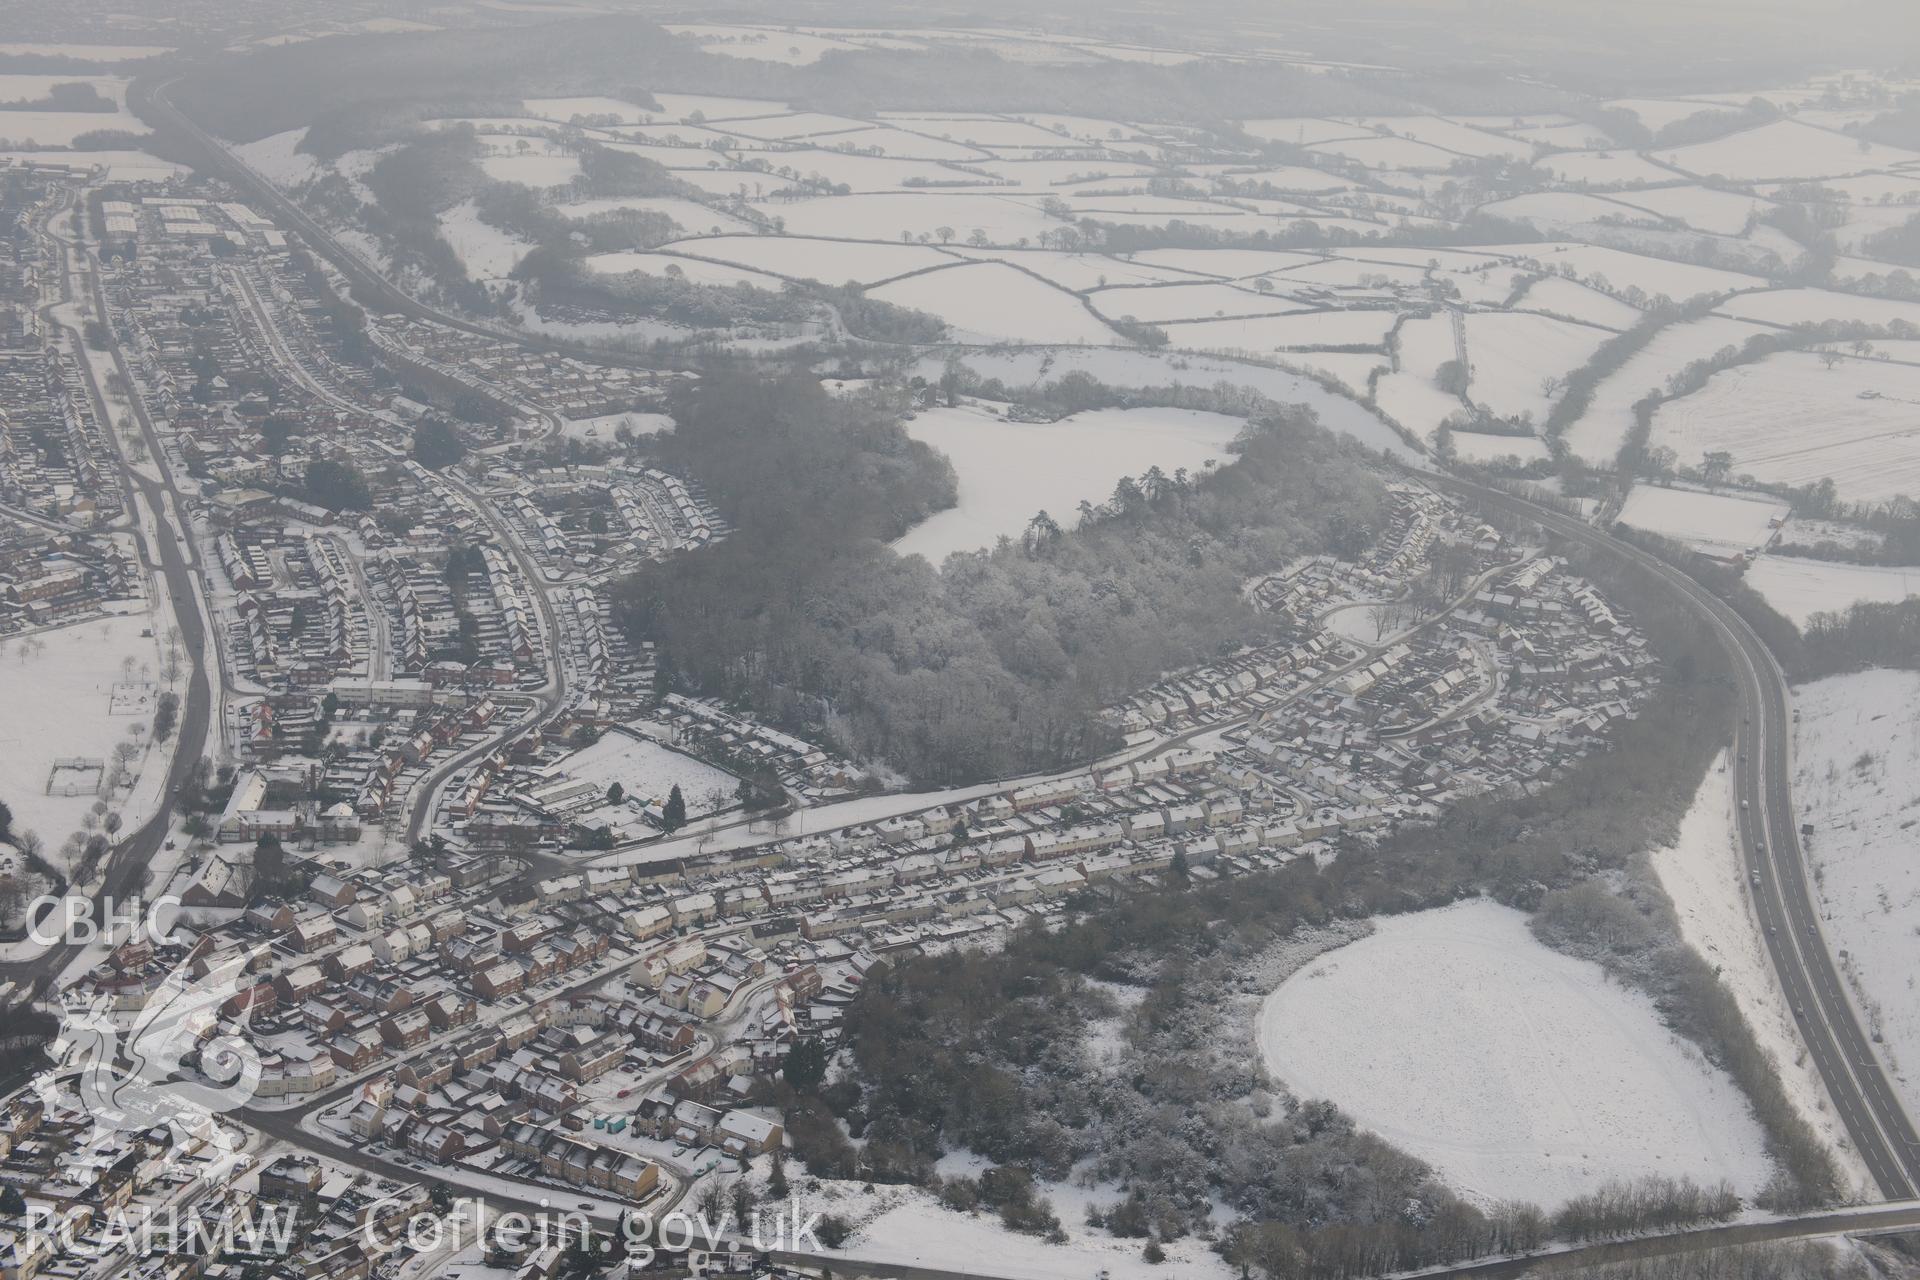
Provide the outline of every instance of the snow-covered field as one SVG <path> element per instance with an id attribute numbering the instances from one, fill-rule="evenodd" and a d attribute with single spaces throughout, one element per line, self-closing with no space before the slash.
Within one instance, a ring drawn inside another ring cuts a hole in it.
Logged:
<path id="1" fill-rule="evenodd" d="M 1612 334 L 1606 329 L 1518 312 L 1479 311 L 1464 316 L 1472 374 L 1468 395 L 1477 403 L 1499 417 L 1531 416 L 1536 422 L 1545 420 L 1559 394 L 1542 389 L 1545 378 L 1561 379 L 1588 361 L 1596 348 Z"/>
<path id="2" fill-rule="evenodd" d="M 1300 375 L 1280 369 L 1221 358 L 1121 349 L 1081 348 L 1040 348 L 1023 350 L 1008 349 L 965 353 L 963 364 L 985 377 L 997 378 L 1011 386 L 1024 387 L 1059 379 L 1070 372 L 1081 372 L 1112 385 L 1126 387 L 1166 386 L 1178 382 L 1228 385 L 1247 388 L 1282 404 L 1299 404 L 1311 409 L 1322 424 L 1375 450 L 1384 450 L 1407 462 L 1419 462 L 1419 457 L 1379 418 L 1360 405 Z M 938 378 L 945 361 L 924 359 L 916 371 L 932 380 Z"/>
<path id="3" fill-rule="evenodd" d="M 652 435 L 672 430 L 676 424 L 668 414 L 636 411 L 600 415 L 592 417 L 566 420 L 561 431 L 569 439 L 612 441 L 623 426 L 636 435 Z"/>
<path id="4" fill-rule="evenodd" d="M 943 226 L 953 234 L 945 238 L 964 243 L 977 228 L 993 244 L 1014 245 L 1024 240 L 1038 242 L 1040 235 L 1064 225 L 1020 198 L 985 194 L 882 193 L 814 198 L 783 203 L 778 210 L 789 232 L 798 235 L 837 236 L 898 242 L 903 233 L 940 240 Z"/>
<path id="5" fill-rule="evenodd" d="M 80 74 L 34 74 L 0 73 L 0 103 L 8 103 L 43 100 L 58 84 L 84 84 L 90 86 L 100 95 L 118 104 L 124 104 L 127 80 L 121 77 Z M 0 114 L 0 122 L 4 121 L 4 114 Z"/>
<path id="6" fill-rule="evenodd" d="M 1111 319 L 1132 319 L 1149 324 L 1223 316 L 1245 316 L 1304 310 L 1303 305 L 1285 297 L 1218 283 L 1182 284 L 1112 287 L 1096 290 L 1090 299 L 1095 308 Z"/>
<path id="7" fill-rule="evenodd" d="M 1762 481 L 1801 485 L 1831 477 L 1842 500 L 1880 502 L 1899 494 L 1920 495 L 1920 366 L 1847 358 L 1828 368 L 1821 357 L 1805 352 L 1785 352 L 1716 373 L 1700 391 L 1662 405 L 1655 413 L 1651 443 L 1673 448 L 1682 465 L 1697 465 L 1703 453 L 1723 449 L 1734 457 L 1734 474 L 1750 474 Z"/>
<path id="8" fill-rule="evenodd" d="M 1665 296 L 1678 302 L 1700 295 L 1726 293 L 1765 286 L 1765 280 L 1757 276 L 1654 257 L 1598 245 L 1566 244 L 1562 245 L 1507 246 L 1503 249 L 1536 259 L 1546 269 L 1607 290 L 1639 289 L 1649 297 Z"/>
<path id="9" fill-rule="evenodd" d="M 1375 402 L 1380 410 L 1423 439 L 1429 439 L 1446 418 L 1465 414 L 1465 406 L 1459 397 L 1442 392 L 1428 377 L 1409 372 L 1394 372 L 1381 375 L 1375 384 Z"/>
<path id="10" fill-rule="evenodd" d="M 1280 250 L 1234 249 L 1153 249 L 1133 254 L 1131 261 L 1200 275 L 1231 279 L 1244 278 L 1284 271 L 1320 260 L 1316 255 Z"/>
<path id="11" fill-rule="evenodd" d="M 1518 1199 L 1554 1206 L 1610 1180 L 1653 1174 L 1730 1182 L 1744 1194 L 1759 1190 L 1770 1176 L 1763 1135 L 1734 1084 L 1663 1026 L 1651 1001 L 1613 984 L 1598 966 L 1553 952 L 1534 939 L 1521 912 L 1480 901 L 1379 921 L 1375 934 L 1322 956 L 1283 983 L 1263 1005 L 1257 1039 L 1266 1067 L 1298 1096 L 1329 1098 L 1382 1137 L 1430 1163 L 1462 1192 L 1481 1200 Z"/>
<path id="12" fill-rule="evenodd" d="M 1554 276 L 1536 280 L 1518 301 L 1522 309 L 1559 316 L 1618 331 L 1629 328 L 1639 320 L 1641 313 L 1624 302 L 1564 278 Z"/>
<path id="13" fill-rule="evenodd" d="M 1718 316 L 1708 316 L 1696 321 L 1670 325 L 1658 332 L 1649 343 L 1598 384 L 1586 411 L 1567 431 L 1565 438 L 1572 452 L 1591 465 L 1609 466 L 1634 424 L 1632 405 L 1651 390 L 1661 390 L 1670 376 L 1694 360 L 1709 357 L 1725 347 L 1738 347 L 1750 336 L 1769 331 L 1761 326 Z"/>
<path id="14" fill-rule="evenodd" d="M 564 185 L 581 173 L 578 158 L 565 155 L 526 154 L 486 156 L 481 162 L 482 170 L 490 177 L 500 181 L 518 183 L 543 189 Z"/>
<path id="15" fill-rule="evenodd" d="M 1920 304 L 1857 296 L 1821 289 L 1767 290 L 1730 299 L 1719 308 L 1721 313 L 1762 323 L 1786 326 L 1803 323 L 1844 321 L 1883 325 L 1899 321 L 1920 326 Z"/>
<path id="16" fill-rule="evenodd" d="M 675 253 L 708 258 L 795 279 L 813 279 L 833 286 L 851 281 L 866 284 L 954 262 L 954 256 L 930 247 L 900 244 L 862 243 L 822 239 L 758 236 L 728 236 L 677 241 L 662 247 Z"/>
<path id="17" fill-rule="evenodd" d="M 949 267 L 884 284 L 869 291 L 869 296 L 939 316 L 952 326 L 956 341 L 975 344 L 1018 343 L 1112 345 L 1121 339 L 1087 309 L 1078 298 L 1005 264 L 982 262 Z"/>
<path id="18" fill-rule="evenodd" d="M 1682 222 L 1695 230 L 1724 235 L 1737 235 L 1744 231 L 1751 219 L 1766 212 L 1771 206 L 1768 202 L 1757 197 L 1697 186 L 1646 189 L 1616 196 L 1617 201 Z"/>
<path id="19" fill-rule="evenodd" d="M 608 732 L 592 745 L 565 757 L 556 767 L 573 780 L 592 782 L 604 788 L 618 782 L 631 800 L 664 800 L 676 784 L 680 787 L 691 817 L 731 804 L 737 779 L 724 771 L 652 741 L 631 738 L 622 733 Z"/>
<path id="20" fill-rule="evenodd" d="M 1764 555 L 1756 558 L 1745 574 L 1745 581 L 1765 598 L 1769 605 L 1801 627 L 1816 612 L 1841 612 L 1858 602 L 1891 603 L 1920 594 L 1920 569 L 1898 566 L 1860 565 L 1788 556 Z"/>
<path id="21" fill-rule="evenodd" d="M 1617 518 L 1621 525 L 1671 538 L 1710 554 L 1731 555 L 1763 546 L 1772 537 L 1775 521 L 1785 517 L 1789 509 L 1785 503 L 1759 497 L 1639 484 L 1632 489 Z"/>
<path id="22" fill-rule="evenodd" d="M 1182 467 L 1197 475 L 1210 460 L 1220 459 L 1241 428 L 1241 421 L 1223 415 L 1167 408 L 1091 411 L 1048 424 L 1006 422 L 978 405 L 926 410 L 906 423 L 908 434 L 939 449 L 953 461 L 959 480 L 959 503 L 919 524 L 893 545 L 901 554 L 921 554 L 937 566 L 951 552 L 991 548 L 1001 535 L 1018 539 L 1036 513 L 1044 508 L 1063 529 L 1077 524 L 1079 501 L 1104 502 L 1122 476 L 1137 477 L 1156 465 L 1169 476 Z"/>
<path id="23" fill-rule="evenodd" d="M 289 188 L 321 176 L 325 169 L 314 156 L 296 150 L 307 134 L 307 128 L 303 127 L 270 135 L 233 148 L 248 165 L 278 187 Z"/>
<path id="24" fill-rule="evenodd" d="M 475 203 L 469 199 L 445 211 L 440 217 L 440 232 L 459 256 L 469 276 L 478 281 L 506 280 L 520 259 L 535 246 L 523 238 L 485 223 L 479 217 Z"/>
<path id="25" fill-rule="evenodd" d="M 1706 142 L 1653 153 L 1654 161 L 1700 176 L 1717 176 L 1738 181 L 1750 181 L 1829 178 L 1867 172 L 1920 161 L 1920 154 L 1848 137 L 1787 118 Z"/>
<path id="26" fill-rule="evenodd" d="M 678 275 L 691 282 L 706 285 L 729 286 L 742 283 L 777 292 L 784 284 L 780 278 L 743 267 L 653 252 L 624 251 L 593 255 L 583 261 L 590 270 L 604 274 L 622 274 L 634 272 L 657 276 Z"/>
<path id="27" fill-rule="evenodd" d="M 1674 170 L 1651 163 L 1629 150 L 1599 150 L 1556 154 L 1543 158 L 1541 167 L 1567 181 L 1588 184 L 1598 187 L 1629 186 L 1673 181 L 1678 176 Z"/>
<path id="28" fill-rule="evenodd" d="M 111 762 L 115 744 L 127 738 L 134 723 L 151 725 L 151 712 L 114 714 L 113 687 L 122 681 L 122 661 L 131 657 L 136 665 L 135 680 L 152 679 L 162 657 L 157 639 L 140 634 L 154 625 L 148 613 L 111 616 L 41 633 L 36 640 L 12 637 L 0 652 L 0 686 L 7 690 L 7 709 L 0 721 L 0 798 L 13 808 L 15 829 L 37 831 L 51 853 L 77 828 L 97 796 L 51 796 L 44 794 L 55 759 L 82 758 Z"/>
<path id="29" fill-rule="evenodd" d="M 558 206 L 557 211 L 565 216 L 584 219 L 594 215 L 628 210 L 659 213 L 670 219 L 686 234 L 725 234 L 752 230 L 751 225 L 734 215 L 690 199 L 667 197 L 612 197 L 577 201 Z"/>
<path id="30" fill-rule="evenodd" d="M 168 47 L 145 45 L 118 45 L 83 43 L 48 43 L 9 41 L 0 43 L 0 54 L 55 57 L 66 57 L 104 62 L 134 61 L 168 52 Z"/>
<path id="31" fill-rule="evenodd" d="M 1920 846 L 1914 837 L 1914 817 L 1920 806 L 1920 672 L 1879 670 L 1826 678 L 1796 688 L 1795 801 L 1815 832 L 1806 843 L 1829 945 L 1841 952 L 1852 996 L 1909 1112 L 1920 1109 L 1920 885 Z"/>
<path id="32" fill-rule="evenodd" d="M 991 1213 L 966 1214 L 946 1208 L 919 1189 L 882 1189 L 878 1196 L 864 1196 L 856 1183 L 830 1184 L 841 1195 L 826 1210 L 864 1223 L 842 1249 L 849 1258 L 953 1273 L 990 1259 L 992 1275 L 1025 1280 L 1083 1280 L 1104 1275 L 1114 1280 L 1158 1280 L 1163 1277 L 1199 1280 L 1228 1280 L 1239 1273 L 1195 1237 L 1166 1245 L 1167 1261 L 1156 1265 L 1142 1260 L 1140 1242 L 1119 1239 L 1085 1227 L 1085 1206 L 1092 1204 L 1108 1206 L 1126 1199 L 1116 1188 L 1101 1195 L 1075 1187 L 1044 1183 L 1035 1189 L 1053 1205 L 1069 1238 L 1065 1244 L 1051 1244 L 1039 1237 L 1010 1232 Z"/>
<path id="33" fill-rule="evenodd" d="M 1545 441 L 1533 436 L 1509 436 L 1457 431 L 1453 435 L 1454 451 L 1460 459 L 1474 463 L 1488 463 L 1511 458 L 1522 464 L 1543 460 L 1551 456 Z"/>
<path id="34" fill-rule="evenodd" d="M 1210 351 L 1269 353 L 1285 349 L 1324 347 L 1373 346 L 1383 344 L 1397 314 L 1390 309 L 1300 312 L 1296 314 L 1239 319 L 1209 320 L 1165 326 L 1173 346 Z"/>
<path id="35" fill-rule="evenodd" d="M 0 111 L 0 137 L 21 147 L 68 148 L 79 135 L 105 130 L 133 134 L 144 134 L 150 131 L 142 121 L 123 107 L 113 112 L 12 110 Z"/>

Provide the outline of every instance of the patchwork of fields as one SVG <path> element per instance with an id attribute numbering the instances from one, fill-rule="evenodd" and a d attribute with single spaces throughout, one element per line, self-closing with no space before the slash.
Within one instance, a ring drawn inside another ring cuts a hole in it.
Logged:
<path id="1" fill-rule="evenodd" d="M 1920 465 L 1903 417 L 1918 360 L 1889 354 L 1920 328 L 1920 302 L 1885 296 L 1894 265 L 1864 256 L 1873 233 L 1901 223 L 1920 198 L 1920 154 L 1848 134 L 1850 82 L 1816 82 L 1755 91 L 1772 115 L 1729 110 L 1727 97 L 1624 99 L 1602 105 L 1652 135 L 1681 123 L 1702 136 L 1674 146 L 1645 145 L 1564 114 L 1263 117 L 1210 136 L 1148 120 L 1031 113 L 879 111 L 859 116 L 800 109 L 770 98 L 675 93 L 528 98 L 517 117 L 475 119 L 486 181 L 525 189 L 568 222 L 644 216 L 664 231 L 630 247 L 585 255 L 585 269 L 614 288 L 741 290 L 758 297 L 799 286 L 847 287 L 940 321 L 948 345 L 977 352 L 1023 347 L 1164 348 L 1304 373 L 1349 399 L 1415 449 L 1431 451 L 1448 425 L 1454 458 L 1539 471 L 1561 450 L 1599 469 L 1637 439 L 1681 474 L 1724 452 L 1734 474 L 1795 486 L 1831 477 L 1842 500 L 1877 501 L 1915 487 Z M 1192 56 L 1095 42 L 954 30 L 892 31 L 698 24 L 673 27 L 713 54 L 803 65 L 840 50 L 961 48 L 1065 65 Z M 443 211 L 440 230 L 473 280 L 506 297 L 534 240 L 462 203 Z M 372 160 L 360 153 L 319 161 L 296 130 L 243 145 L 243 157 L 295 192 L 337 172 L 355 189 Z M 628 197 L 586 195 L 581 161 L 600 147 L 660 164 L 681 195 Z M 1813 347 L 1791 331 L 1808 323 L 1874 349 L 1823 363 L 1819 351 L 1743 352 L 1749 340 Z M 633 340 L 712 340 L 711 322 L 656 314 L 632 321 Z M 1799 230 L 1815 208 L 1846 251 L 1823 281 L 1808 265 L 1823 248 Z M 1823 425 L 1811 446 L 1784 438 L 1812 418 Z M 1702 359 L 1720 367 L 1681 388 L 1675 378 Z M 721 341 L 763 342 L 766 333 L 739 328 Z M 1590 376 L 1579 400 L 1561 403 L 1584 368 Z"/>

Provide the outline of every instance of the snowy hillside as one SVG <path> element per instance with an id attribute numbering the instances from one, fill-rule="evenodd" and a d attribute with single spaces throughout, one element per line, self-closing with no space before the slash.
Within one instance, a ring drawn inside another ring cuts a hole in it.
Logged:
<path id="1" fill-rule="evenodd" d="M 1801 687 L 1795 695 L 1800 718 L 1796 741 L 1795 801 L 1815 832 L 1808 845 L 1816 877 L 1824 925 L 1832 944 L 1842 952 L 1851 992 L 1894 1075 L 1894 1084 L 1908 1109 L 1920 1107 L 1920 742 L 1920 672 L 1870 671 L 1824 679 Z"/>

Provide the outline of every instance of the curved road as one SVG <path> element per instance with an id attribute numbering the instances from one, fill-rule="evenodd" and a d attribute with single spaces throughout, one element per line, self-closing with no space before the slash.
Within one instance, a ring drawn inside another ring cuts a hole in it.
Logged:
<path id="1" fill-rule="evenodd" d="M 1687 600 L 1727 650 L 1743 716 L 1734 733 L 1734 783 L 1740 803 L 1738 826 L 1766 944 L 1805 1042 L 1852 1141 L 1882 1195 L 1889 1200 L 1911 1199 L 1920 1185 L 1920 1140 L 1862 1029 L 1819 928 L 1791 800 L 1791 709 L 1786 677 L 1757 634 L 1737 612 L 1693 578 L 1647 552 L 1581 521 L 1496 489 L 1445 476 L 1427 476 L 1427 482 L 1535 522 L 1559 536 L 1623 558 L 1654 575 Z"/>

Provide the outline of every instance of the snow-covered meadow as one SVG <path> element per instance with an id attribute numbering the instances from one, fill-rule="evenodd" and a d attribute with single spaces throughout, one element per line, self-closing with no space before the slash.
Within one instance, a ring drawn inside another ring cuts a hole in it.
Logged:
<path id="1" fill-rule="evenodd" d="M 893 544 L 901 554 L 920 554 L 936 565 L 953 552 L 991 548 L 1001 535 L 1017 539 L 1037 512 L 1045 509 L 1063 529 L 1076 525 L 1080 501 L 1107 501 L 1121 477 L 1137 477 L 1156 465 L 1168 476 L 1183 468 L 1195 474 L 1226 456 L 1226 447 L 1240 432 L 1241 421 L 1223 415 L 1168 408 L 1091 411 L 1046 424 L 1008 422 L 982 406 L 928 409 L 908 421 L 907 433 L 945 453 L 953 463 L 959 480 L 959 504 L 924 521 Z"/>
<path id="2" fill-rule="evenodd" d="M 115 745 L 129 739 L 133 725 L 152 726 L 152 706 L 121 698 L 116 705 L 115 686 L 123 682 L 125 662 L 132 659 L 135 681 L 153 681 L 163 656 L 153 630 L 150 614 L 116 614 L 29 636 L 11 637 L 0 651 L 0 684 L 7 689 L 7 714 L 0 719 L 0 795 L 13 810 L 15 829 L 37 831 L 51 851 L 75 829 L 99 796 L 45 794 L 54 760 L 75 758 L 105 761 L 110 769 Z M 143 749 L 130 768 L 137 774 L 157 753 Z"/>
<path id="3" fill-rule="evenodd" d="M 1619 512 L 1618 524 L 1667 537 L 1707 553 L 1722 556 L 1740 554 L 1765 546 L 1774 533 L 1775 523 L 1787 516 L 1787 504 L 1757 496 L 1636 484 Z"/>
<path id="4" fill-rule="evenodd" d="M 619 732 L 608 732 L 592 745 L 571 754 L 558 763 L 557 768 L 573 780 L 605 785 L 619 783 L 628 794 L 637 798 L 664 798 L 676 784 L 681 787 L 692 812 L 696 798 L 703 798 L 717 788 L 730 793 L 736 780 L 729 773 L 649 739 L 638 739 Z"/>
<path id="5" fill-rule="evenodd" d="M 1800 627 L 1817 612 L 1843 612 L 1856 603 L 1894 603 L 1920 594 L 1920 567 L 1865 565 L 1778 555 L 1758 556 L 1746 571 L 1745 582 L 1763 596 L 1769 605 Z"/>
<path id="6" fill-rule="evenodd" d="M 1770 1171 L 1762 1134 L 1734 1084 L 1664 1026 L 1650 999 L 1622 990 L 1596 965 L 1552 952 L 1533 937 L 1521 912 L 1477 900 L 1448 908 L 1379 920 L 1373 935 L 1323 955 L 1289 978 L 1269 997 L 1260 1014 L 1258 1045 L 1268 1070 L 1298 1096 L 1328 1098 L 1395 1145 L 1430 1162 L 1451 1184 L 1476 1200 L 1526 1199 L 1551 1207 L 1609 1181 L 1653 1174 L 1729 1183 L 1749 1195 L 1766 1184 Z"/>
<path id="7" fill-rule="evenodd" d="M 1716 373 L 1700 391 L 1663 405 L 1654 415 L 1653 444 L 1672 448 L 1682 464 L 1695 465 L 1707 451 L 1732 453 L 1736 472 L 1764 482 L 1799 486 L 1830 478 L 1849 499 L 1877 503 L 1901 494 L 1920 494 L 1920 422 L 1914 411 L 1920 403 L 1920 366 L 1847 357 L 1833 363 L 1815 354 L 1795 350 Z"/>
<path id="8" fill-rule="evenodd" d="M 1876 670 L 1824 678 L 1795 690 L 1794 791 L 1796 805 L 1814 832 L 1805 842 L 1827 942 L 1837 953 L 1854 1003 L 1908 1111 L 1920 1109 L 1920 886 L 1920 841 L 1915 838 L 1915 818 L 1920 809 L 1920 672 Z"/>

